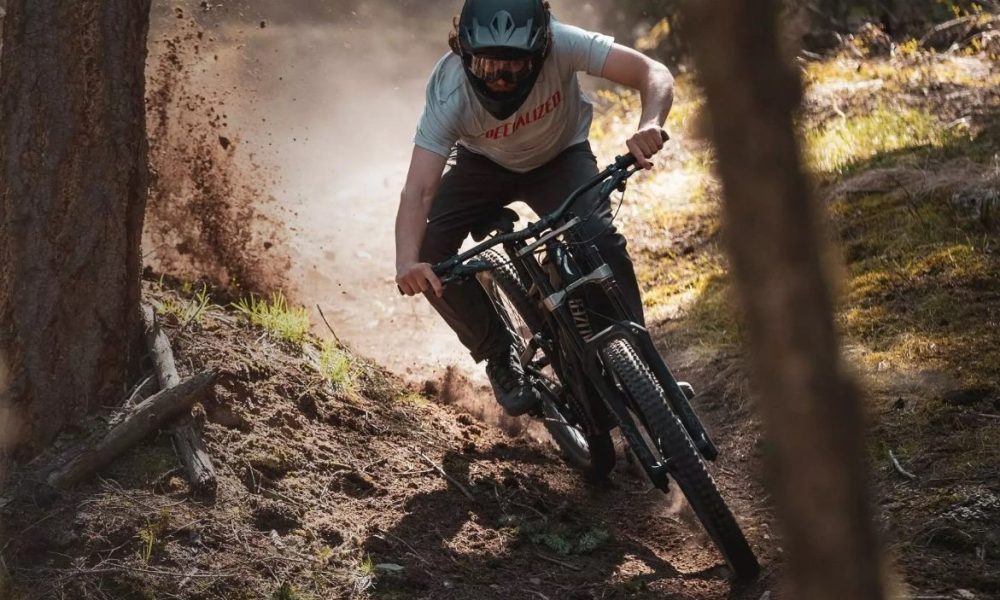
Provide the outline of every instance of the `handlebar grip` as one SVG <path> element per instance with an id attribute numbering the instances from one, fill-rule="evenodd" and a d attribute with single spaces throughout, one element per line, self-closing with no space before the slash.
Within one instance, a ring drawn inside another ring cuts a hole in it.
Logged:
<path id="1" fill-rule="evenodd" d="M 615 160 L 615 166 L 620 169 L 628 168 L 636 164 L 637 158 L 630 153 L 622 156 L 617 156 Z M 670 140 L 669 134 L 663 129 L 660 130 L 662 140 L 665 143 Z"/>

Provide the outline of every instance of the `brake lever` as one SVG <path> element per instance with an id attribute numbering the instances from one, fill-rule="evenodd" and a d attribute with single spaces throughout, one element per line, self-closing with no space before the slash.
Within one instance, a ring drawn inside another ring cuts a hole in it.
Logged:
<path id="1" fill-rule="evenodd" d="M 473 260 L 466 263 L 456 265 L 448 270 L 447 274 L 440 278 L 442 285 L 446 285 L 450 283 L 461 282 L 473 278 L 476 274 L 490 269 L 491 265 L 485 261 L 477 260 Z"/>

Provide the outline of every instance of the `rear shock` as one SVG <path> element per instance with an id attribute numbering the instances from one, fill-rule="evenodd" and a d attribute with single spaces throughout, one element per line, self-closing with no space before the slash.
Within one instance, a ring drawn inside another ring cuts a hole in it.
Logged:
<path id="1" fill-rule="evenodd" d="M 577 329 L 585 342 L 589 342 L 594 335 L 591 323 L 583 299 L 575 298 L 568 301 L 569 309 Z"/>

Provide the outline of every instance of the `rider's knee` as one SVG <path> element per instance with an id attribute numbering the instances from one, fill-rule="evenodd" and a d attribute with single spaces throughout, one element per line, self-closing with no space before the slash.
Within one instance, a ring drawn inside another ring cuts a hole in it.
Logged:
<path id="1" fill-rule="evenodd" d="M 455 243 L 448 235 L 429 224 L 428 225 L 419 252 L 419 261 L 429 263 L 435 263 L 445 259 L 457 253 L 458 249 L 460 248 L 461 242 Z"/>

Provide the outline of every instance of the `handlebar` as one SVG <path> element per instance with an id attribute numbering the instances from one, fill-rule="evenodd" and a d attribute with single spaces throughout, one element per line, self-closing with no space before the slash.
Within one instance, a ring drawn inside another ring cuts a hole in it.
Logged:
<path id="1" fill-rule="evenodd" d="M 622 184 L 640 169 L 632 169 L 639 161 L 632 153 L 615 157 L 614 163 L 606 168 L 576 190 L 554 211 L 518 231 L 496 235 L 488 239 L 468 250 L 432 266 L 433 272 L 441 278 L 441 284 L 446 284 L 466 279 L 491 268 L 488 264 L 482 261 L 465 262 L 486 250 L 496 246 L 510 242 L 521 241 L 535 237 L 561 220 L 579 197 L 601 184 L 607 182 L 601 191 L 602 197 L 608 197 L 616 189 L 621 189 Z M 666 131 L 660 130 L 664 143 L 670 139 Z"/>

